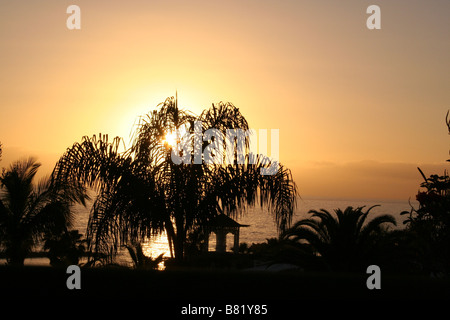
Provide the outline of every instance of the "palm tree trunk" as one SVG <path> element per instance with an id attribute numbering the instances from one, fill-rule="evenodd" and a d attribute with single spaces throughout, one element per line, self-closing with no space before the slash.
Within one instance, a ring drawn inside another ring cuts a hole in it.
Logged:
<path id="1" fill-rule="evenodd" d="M 176 221 L 176 226 L 177 230 L 175 240 L 174 242 L 175 260 L 179 262 L 183 261 L 184 255 L 184 245 L 186 238 L 186 232 L 184 227 L 184 223 L 183 219 L 178 219 L 177 223 Z"/>
<path id="2" fill-rule="evenodd" d="M 183 261 L 184 249 L 184 238 L 179 235 L 177 235 L 177 237 L 175 241 L 174 249 L 175 253 L 175 259 L 177 262 L 181 262 Z"/>
<path id="3" fill-rule="evenodd" d="M 174 258 L 173 247 L 173 240 L 171 235 L 167 234 L 168 241 L 170 253 L 171 258 Z"/>
<path id="4" fill-rule="evenodd" d="M 165 225 L 165 227 L 168 239 L 171 256 L 173 258 L 174 256 L 176 260 L 179 260 L 179 253 L 178 255 L 179 250 L 177 245 L 178 241 L 178 235 L 175 231 L 174 227 L 171 221 L 170 220 L 166 220 Z"/>
<path id="5" fill-rule="evenodd" d="M 167 234 L 169 247 L 171 256 L 171 258 L 174 258 L 174 241 L 176 237 L 173 226 L 170 220 L 166 220 L 168 221 L 165 221 L 165 229 Z"/>

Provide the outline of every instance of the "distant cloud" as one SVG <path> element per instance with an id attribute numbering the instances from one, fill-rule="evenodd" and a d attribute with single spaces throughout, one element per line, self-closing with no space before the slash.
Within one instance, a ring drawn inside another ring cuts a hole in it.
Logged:
<path id="1" fill-rule="evenodd" d="M 443 174 L 444 170 L 449 168 L 447 163 L 437 164 L 429 163 L 383 162 L 368 160 L 360 161 L 340 163 L 323 161 L 305 163 L 304 165 L 292 169 L 301 194 L 313 196 L 330 197 L 372 198 L 387 199 L 403 199 L 414 198 L 423 179 L 417 169 L 418 166 L 424 171 L 426 175 L 435 174 Z"/>

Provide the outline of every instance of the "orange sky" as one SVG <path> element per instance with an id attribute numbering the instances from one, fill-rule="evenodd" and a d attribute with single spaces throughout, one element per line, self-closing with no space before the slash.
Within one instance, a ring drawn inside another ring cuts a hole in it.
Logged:
<path id="1" fill-rule="evenodd" d="M 421 179 L 416 167 L 421 164 L 427 174 L 443 172 L 448 154 L 448 137 L 444 120 L 446 111 L 450 108 L 450 1 L 265 1 L 78 1 L 25 1 L 1 0 L 0 8 L 0 139 L 4 147 L 2 167 L 23 156 L 35 155 L 44 163 L 43 170 L 49 172 L 63 151 L 84 136 L 102 132 L 128 139 L 134 120 L 177 92 L 180 105 L 198 113 L 213 102 L 229 101 L 238 106 L 254 129 L 280 129 L 280 161 L 292 170 L 302 196 L 407 199 L 416 193 Z M 67 7 L 76 3 L 81 9 L 81 30 L 66 29 Z M 373 3 L 381 7 L 381 30 L 368 30 L 366 8 Z"/>

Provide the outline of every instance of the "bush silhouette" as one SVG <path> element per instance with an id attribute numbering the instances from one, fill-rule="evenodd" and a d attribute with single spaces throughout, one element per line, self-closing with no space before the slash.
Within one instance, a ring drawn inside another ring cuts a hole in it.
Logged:
<path id="1" fill-rule="evenodd" d="M 349 206 L 344 210 L 336 209 L 333 214 L 324 209 L 318 210 L 310 210 L 312 217 L 298 221 L 289 229 L 281 235 L 281 239 L 297 250 L 298 264 L 310 267 L 335 271 L 363 271 L 368 265 L 373 264 L 384 251 L 382 237 L 385 232 L 384 224 L 396 225 L 395 217 L 388 215 L 380 215 L 366 222 L 367 217 L 373 207 L 368 208 L 364 213 L 363 207 L 354 208 Z"/>

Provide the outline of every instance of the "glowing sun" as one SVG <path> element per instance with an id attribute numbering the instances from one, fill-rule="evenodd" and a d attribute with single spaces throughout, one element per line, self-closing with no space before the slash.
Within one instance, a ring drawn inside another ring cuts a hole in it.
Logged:
<path id="1" fill-rule="evenodd" d="M 176 146 L 177 142 L 177 136 L 176 132 L 170 132 L 166 134 L 164 138 L 163 143 L 166 144 L 170 147 L 172 147 Z"/>

